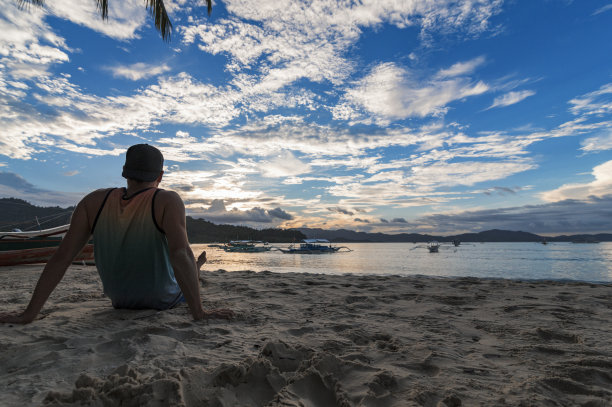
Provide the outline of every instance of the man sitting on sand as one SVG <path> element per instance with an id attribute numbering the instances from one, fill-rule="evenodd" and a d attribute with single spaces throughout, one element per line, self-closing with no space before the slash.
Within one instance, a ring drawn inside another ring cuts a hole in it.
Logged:
<path id="1" fill-rule="evenodd" d="M 207 318 L 232 318 L 233 312 L 226 309 L 204 310 L 200 298 L 199 269 L 206 260 L 205 252 L 196 261 L 187 239 L 184 203 L 177 193 L 157 188 L 163 177 L 163 155 L 158 149 L 146 144 L 131 146 L 127 151 L 122 176 L 127 179 L 127 188 L 100 189 L 90 193 L 81 200 L 73 213 L 70 226 L 58 249 L 46 265 L 38 281 L 29 304 L 23 313 L 0 313 L 0 322 L 11 323 L 30 323 L 35 319 L 49 296 L 63 277 L 67 268 L 93 235 L 96 266 L 103 284 L 105 294 L 110 298 L 115 308 L 168 310 L 185 300 L 195 321 Z"/>

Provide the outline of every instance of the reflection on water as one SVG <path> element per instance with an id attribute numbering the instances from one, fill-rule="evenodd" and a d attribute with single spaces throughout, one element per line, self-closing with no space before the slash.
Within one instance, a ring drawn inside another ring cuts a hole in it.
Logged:
<path id="1" fill-rule="evenodd" d="M 429 253 L 424 244 L 400 243 L 365 243 L 341 244 L 352 249 L 352 252 L 328 254 L 284 254 L 279 251 L 256 253 L 226 253 L 222 249 L 208 247 L 204 244 L 191 245 L 196 255 L 202 250 L 207 250 L 208 262 L 202 270 L 214 270 L 223 269 L 229 271 L 243 270 L 283 272 L 375 274 L 447 276 L 466 276 L 523 279 L 563 279 L 612 282 L 612 241 L 595 244 L 551 243 L 544 245 L 537 243 L 463 243 L 457 248 L 450 244 L 441 246 L 439 253 Z"/>

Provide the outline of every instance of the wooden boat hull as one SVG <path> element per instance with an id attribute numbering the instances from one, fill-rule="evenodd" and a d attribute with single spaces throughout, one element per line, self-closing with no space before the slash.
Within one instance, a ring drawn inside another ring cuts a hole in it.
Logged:
<path id="1" fill-rule="evenodd" d="M 52 247 L 57 248 L 61 242 L 62 238 L 60 237 L 34 237 L 25 239 L 23 238 L 11 238 L 9 237 L 0 239 L 0 252 L 9 251 L 18 251 L 28 249 L 47 247 L 46 248 Z"/>
<path id="2" fill-rule="evenodd" d="M 45 263 L 50 259 L 57 249 L 57 247 L 39 247 L 41 248 L 36 248 L 17 250 L 4 251 L 0 252 L 0 266 L 10 266 L 24 264 Z M 76 261 L 91 261 L 94 257 L 94 249 L 92 244 L 88 244 L 83 249 L 74 259 Z"/>

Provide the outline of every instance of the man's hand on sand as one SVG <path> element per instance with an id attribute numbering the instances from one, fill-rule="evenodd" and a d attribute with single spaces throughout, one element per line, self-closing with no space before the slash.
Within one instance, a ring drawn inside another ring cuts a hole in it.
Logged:
<path id="1" fill-rule="evenodd" d="M 196 261 L 197 267 L 199 271 L 201 268 L 207 260 L 206 253 L 207 252 L 203 251 L 202 252 L 198 257 Z"/>
<path id="2" fill-rule="evenodd" d="M 10 313 L 0 313 L 0 323 L 5 323 L 26 324 L 31 323 L 34 319 L 27 316 L 22 312 L 12 312 Z"/>

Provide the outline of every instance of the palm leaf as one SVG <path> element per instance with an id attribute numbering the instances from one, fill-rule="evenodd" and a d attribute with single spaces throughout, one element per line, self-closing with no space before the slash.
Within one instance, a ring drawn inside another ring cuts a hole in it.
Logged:
<path id="1" fill-rule="evenodd" d="M 41 6 L 44 4 L 44 0 L 18 0 L 18 4 L 20 8 L 25 8 L 29 6 L 30 4 L 34 4 L 36 6 Z"/>
<path id="2" fill-rule="evenodd" d="M 108 19 L 108 0 L 97 0 L 97 8 L 100 12 L 103 19 Z"/>
<path id="3" fill-rule="evenodd" d="M 146 7 L 154 18 L 155 26 L 162 36 L 163 40 L 168 41 L 170 40 L 170 34 L 172 30 L 172 24 L 166 11 L 163 0 L 145 0 Z M 108 0 L 96 0 L 98 9 L 103 19 L 108 19 Z M 23 8 L 30 4 L 33 4 L 37 6 L 44 6 L 44 0 L 17 0 L 19 4 L 19 7 Z M 212 12 L 212 0 L 206 0 L 208 15 L 210 16 Z"/>

